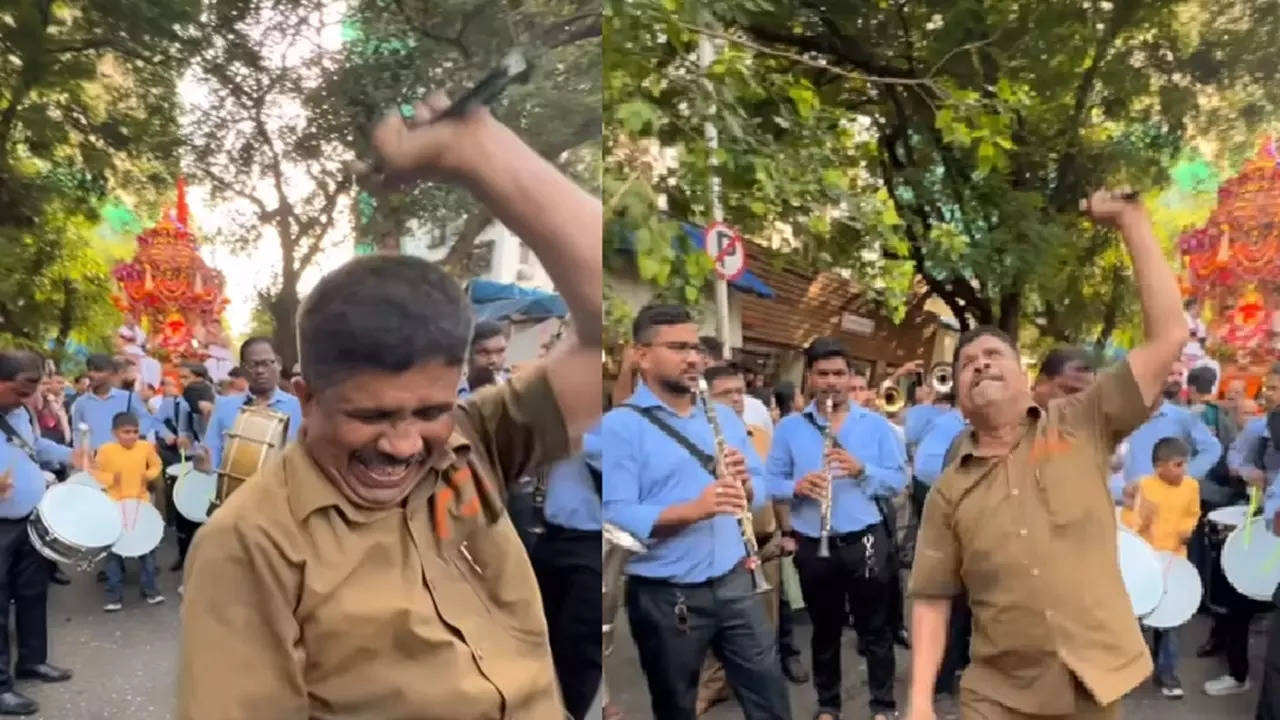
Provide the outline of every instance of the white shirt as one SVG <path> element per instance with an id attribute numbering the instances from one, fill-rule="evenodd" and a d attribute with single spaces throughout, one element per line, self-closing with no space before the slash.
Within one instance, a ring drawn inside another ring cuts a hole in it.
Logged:
<path id="1" fill-rule="evenodd" d="M 229 372 L 235 365 L 231 358 L 231 354 L 228 349 L 220 346 L 208 346 L 207 350 L 209 355 L 204 364 L 209 373 L 211 380 L 215 384 L 227 378 Z"/>
<path id="2" fill-rule="evenodd" d="M 773 422 L 768 408 L 764 403 L 754 396 L 747 394 L 744 398 L 744 405 L 743 420 L 748 425 L 752 425 L 764 428 L 773 428 Z"/>

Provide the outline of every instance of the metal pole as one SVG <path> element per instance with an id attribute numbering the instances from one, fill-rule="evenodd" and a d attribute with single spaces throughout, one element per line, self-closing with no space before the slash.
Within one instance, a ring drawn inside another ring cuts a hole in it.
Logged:
<path id="1" fill-rule="evenodd" d="M 709 99 L 707 117 L 704 126 L 704 134 L 708 153 L 709 189 L 712 219 L 715 222 L 723 222 L 723 209 L 721 203 L 721 186 L 716 167 L 716 151 L 718 147 L 718 135 L 713 120 L 716 110 L 712 85 L 709 79 L 705 77 L 705 72 L 716 59 L 716 49 L 712 39 L 705 35 L 700 35 L 698 51 L 699 65 L 704 72 L 704 81 Z M 730 359 L 730 321 L 728 287 L 727 282 L 717 275 L 714 280 L 715 301 L 717 313 L 717 335 L 723 349 L 724 359 Z"/>

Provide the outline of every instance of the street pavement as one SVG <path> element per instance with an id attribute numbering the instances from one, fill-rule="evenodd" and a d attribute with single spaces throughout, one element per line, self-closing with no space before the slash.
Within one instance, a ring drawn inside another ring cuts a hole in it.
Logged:
<path id="1" fill-rule="evenodd" d="M 104 585 L 95 581 L 96 570 L 85 573 L 69 571 L 71 586 L 50 586 L 49 609 L 49 662 L 72 669 L 76 675 L 66 683 L 46 685 L 30 681 L 17 681 L 16 689 L 38 701 L 41 710 L 32 717 L 47 720 L 171 720 L 175 715 L 179 641 L 179 597 L 176 592 L 182 576 L 167 569 L 177 555 L 171 537 L 158 550 L 158 582 L 167 602 L 153 606 L 145 605 L 140 596 L 137 560 L 127 560 L 124 609 L 113 614 L 102 611 Z"/>
<path id="2" fill-rule="evenodd" d="M 1186 698 L 1177 701 L 1164 698 L 1146 682 L 1125 700 L 1124 720 L 1246 720 L 1254 717 L 1254 708 L 1261 679 L 1261 666 L 1269 617 L 1255 621 L 1250 644 L 1252 689 L 1242 695 L 1214 698 L 1205 695 L 1201 689 L 1204 681 L 1225 673 L 1225 661 L 1219 658 L 1202 660 L 1194 657 L 1195 650 L 1206 636 L 1207 620 L 1197 616 L 1180 634 L 1182 656 L 1179 671 Z M 605 664 L 611 698 L 628 720 L 652 718 L 648 693 L 623 610 L 619 612 L 614 651 Z M 846 629 L 842 640 L 843 696 L 844 706 L 843 715 L 846 720 L 862 720 L 868 717 L 865 666 L 856 651 L 856 636 L 852 629 Z M 816 713 L 816 698 L 810 683 L 803 686 L 789 685 L 792 715 L 795 720 L 809 720 Z M 811 628 L 804 619 L 803 611 L 798 611 L 795 629 L 796 642 L 808 667 L 810 655 L 808 647 Z M 714 707 L 701 718 L 705 720 L 730 720 L 743 717 L 735 702 L 730 700 Z M 897 696 L 900 704 L 905 697 L 909 653 L 899 648 L 897 668 Z"/>

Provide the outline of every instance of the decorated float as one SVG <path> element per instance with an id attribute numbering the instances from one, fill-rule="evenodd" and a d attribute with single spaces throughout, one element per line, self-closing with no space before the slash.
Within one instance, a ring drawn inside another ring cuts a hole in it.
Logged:
<path id="1" fill-rule="evenodd" d="M 220 318 L 228 303 L 224 292 L 225 280 L 220 272 L 207 266 L 198 251 L 199 243 L 192 227 L 183 180 L 178 179 L 176 204 L 164 212 L 157 223 L 137 235 L 137 251 L 129 261 L 118 264 L 111 273 L 118 284 L 118 291 L 111 298 L 124 317 L 122 336 L 127 334 L 151 356 L 170 365 L 184 361 L 204 361 L 212 351 L 215 355 L 225 350 L 226 339 Z"/>
<path id="2" fill-rule="evenodd" d="M 1186 359 L 1194 361 L 1197 351 L 1217 361 L 1222 370 L 1221 391 L 1229 390 L 1233 382 L 1243 380 L 1249 397 L 1255 396 L 1270 365 L 1280 359 L 1280 159 L 1275 138 L 1267 138 L 1239 174 L 1223 183 L 1218 192 L 1218 202 L 1206 224 L 1181 235 L 1180 243 L 1184 272 L 1181 282 L 1193 335 Z"/>

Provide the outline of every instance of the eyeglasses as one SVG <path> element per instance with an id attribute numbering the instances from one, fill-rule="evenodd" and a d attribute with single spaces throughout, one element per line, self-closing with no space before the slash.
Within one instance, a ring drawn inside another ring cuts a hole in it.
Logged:
<path id="1" fill-rule="evenodd" d="M 265 359 L 245 362 L 243 365 L 246 369 L 268 369 L 276 364 L 276 360 L 274 359 Z"/>

